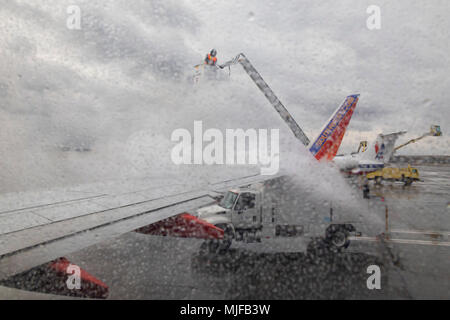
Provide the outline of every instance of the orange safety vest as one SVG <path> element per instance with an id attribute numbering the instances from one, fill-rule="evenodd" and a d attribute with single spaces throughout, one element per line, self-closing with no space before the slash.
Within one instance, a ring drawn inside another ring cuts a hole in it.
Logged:
<path id="1" fill-rule="evenodd" d="M 217 57 L 213 57 L 213 59 L 209 53 L 208 54 L 208 60 L 211 61 L 212 60 L 215 64 L 217 61 Z"/>

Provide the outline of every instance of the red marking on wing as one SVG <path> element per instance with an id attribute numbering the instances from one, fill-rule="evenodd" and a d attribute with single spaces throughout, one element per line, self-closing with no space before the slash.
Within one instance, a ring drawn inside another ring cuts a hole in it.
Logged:
<path id="1" fill-rule="evenodd" d="M 188 238 L 211 239 L 222 239 L 224 234 L 223 230 L 205 221 L 186 213 L 185 213 L 163 220 L 136 230 L 135 231 L 140 233 L 152 235 L 168 236 Z"/>

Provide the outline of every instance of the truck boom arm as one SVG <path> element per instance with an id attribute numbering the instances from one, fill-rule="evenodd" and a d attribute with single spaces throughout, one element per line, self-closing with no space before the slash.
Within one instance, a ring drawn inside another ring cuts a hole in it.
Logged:
<path id="1" fill-rule="evenodd" d="M 305 146 L 309 145 L 310 141 L 306 135 L 293 118 L 272 90 L 268 85 L 250 62 L 242 52 L 233 59 L 219 66 L 222 69 L 238 63 L 240 63 L 244 69 L 253 81 L 265 96 L 281 117 L 286 123 L 294 134 L 296 138 L 300 140 Z"/>
<path id="2" fill-rule="evenodd" d="M 413 139 L 410 140 L 405 143 L 402 144 L 396 147 L 395 147 L 394 151 L 398 151 L 397 150 L 406 146 L 412 143 L 414 143 L 430 135 L 428 132 L 427 134 L 425 134 L 417 138 Z"/>
<path id="3" fill-rule="evenodd" d="M 430 131 L 417 138 L 413 139 L 410 140 L 396 147 L 395 146 L 394 152 L 401 148 L 402 148 L 412 143 L 414 143 L 428 136 L 441 136 L 442 134 L 440 127 L 441 126 L 435 125 L 431 126 L 431 127 Z"/>

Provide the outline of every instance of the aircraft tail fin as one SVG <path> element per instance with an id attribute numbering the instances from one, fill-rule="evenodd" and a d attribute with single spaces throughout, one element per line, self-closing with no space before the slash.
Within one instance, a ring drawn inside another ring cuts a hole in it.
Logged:
<path id="1" fill-rule="evenodd" d="M 389 162 L 394 152 L 395 144 L 399 136 L 405 134 L 406 130 L 384 135 L 383 134 L 379 134 L 376 139 L 363 155 L 363 159 L 372 160 L 377 160 L 385 163 Z"/>
<path id="2" fill-rule="evenodd" d="M 336 155 L 341 143 L 348 125 L 358 102 L 359 98 L 359 94 L 348 96 L 338 108 L 327 122 L 316 139 L 313 139 L 309 147 L 310 152 L 314 155 L 317 160 L 321 160 L 324 159 L 330 162 Z"/>

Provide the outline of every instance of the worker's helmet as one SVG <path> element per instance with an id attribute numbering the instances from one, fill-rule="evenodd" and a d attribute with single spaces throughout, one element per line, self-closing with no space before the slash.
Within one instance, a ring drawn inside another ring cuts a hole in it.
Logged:
<path id="1" fill-rule="evenodd" d="M 216 49 L 212 49 L 210 53 L 211 56 L 214 57 L 217 55 L 217 50 Z"/>

